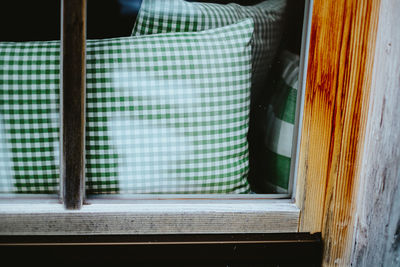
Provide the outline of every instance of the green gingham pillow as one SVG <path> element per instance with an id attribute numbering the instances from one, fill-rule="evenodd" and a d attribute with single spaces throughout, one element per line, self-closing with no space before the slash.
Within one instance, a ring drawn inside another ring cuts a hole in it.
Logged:
<path id="1" fill-rule="evenodd" d="M 263 97 L 268 89 L 267 82 L 269 71 L 276 54 L 284 28 L 285 12 L 287 0 L 266 0 L 255 5 L 251 6 L 242 6 L 234 3 L 228 4 L 217 4 L 211 3 L 189 2 L 182 0 L 143 0 L 133 29 L 132 36 L 145 35 L 168 32 L 187 32 L 198 31 L 222 26 L 234 23 L 244 18 L 252 18 L 254 21 L 254 32 L 252 40 L 252 71 L 251 102 L 248 139 L 249 143 L 249 163 L 250 169 L 248 178 L 255 191 L 260 177 L 260 170 L 264 168 L 264 164 L 259 162 L 259 149 L 263 145 L 260 134 L 262 128 L 264 112 L 264 105 L 265 101 Z"/>
<path id="2" fill-rule="evenodd" d="M 246 20 L 232 26 L 196 33 L 185 33 L 121 38 L 102 40 L 89 40 L 87 44 L 87 166 L 87 193 L 246 193 L 249 189 L 247 181 L 248 159 L 246 136 L 248 126 L 249 94 L 251 71 L 251 48 L 249 44 L 253 29 L 253 21 Z M 50 42 L 0 43 L 0 165 L 4 167 L 0 173 L 0 189 L 2 193 L 57 193 L 59 185 L 59 41 Z"/>
<path id="3" fill-rule="evenodd" d="M 59 41 L 15 43 L 10 42 L 0 43 L 0 159 L 0 186 L 1 193 L 17 192 L 22 193 L 57 193 L 59 186 L 59 73 Z"/>
<path id="4" fill-rule="evenodd" d="M 282 34 L 284 23 L 283 23 L 286 0 L 267 0 L 253 6 L 242 6 L 234 3 L 226 4 L 222 4 L 191 2 L 180 0 L 143 0 L 132 33 L 135 36 L 169 32 L 186 32 L 199 31 L 229 25 L 245 18 L 252 18 L 254 21 L 254 35 L 252 39 L 252 64 L 253 68 L 252 79 L 252 94 L 255 100 L 259 90 L 265 89 L 265 79 L 271 64 L 275 56 Z"/>
<path id="5" fill-rule="evenodd" d="M 191 33 L 175 33 L 93 41 L 88 43 L 87 62 L 87 171 L 89 193 L 117 192 L 122 193 L 248 193 L 249 187 L 246 179 L 248 168 L 248 153 L 246 137 L 248 129 L 249 97 L 251 74 L 251 50 L 250 41 L 253 30 L 253 23 L 250 18 L 237 24 L 201 32 Z"/>
<path id="6" fill-rule="evenodd" d="M 286 193 L 288 189 L 288 185 L 290 172 L 293 134 L 295 119 L 299 72 L 299 56 L 287 51 L 283 51 L 279 58 L 278 72 L 280 76 L 274 86 L 274 93 L 271 98 L 267 116 L 265 143 L 267 148 L 267 157 L 266 162 L 269 175 L 267 182 L 267 186 L 278 193 Z"/>

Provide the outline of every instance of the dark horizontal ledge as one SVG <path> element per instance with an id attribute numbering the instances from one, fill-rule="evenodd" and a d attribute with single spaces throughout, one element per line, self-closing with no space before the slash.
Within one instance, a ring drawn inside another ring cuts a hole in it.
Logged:
<path id="1" fill-rule="evenodd" d="M 258 243 L 262 244 L 293 243 L 311 243 L 320 242 L 320 234 L 298 233 L 253 233 L 249 234 L 183 234 L 151 235 L 9 235 L 0 235 L 0 245 L 62 245 L 139 245 L 186 244 L 211 244 L 216 243 L 220 244 L 241 243 L 246 244 Z"/>
<path id="2" fill-rule="evenodd" d="M 267 264 L 282 264 L 292 266 L 320 266 L 322 246 L 320 234 L 298 233 L 261 234 L 241 234 L 159 235 L 87 235 L 65 236 L 0 236 L 0 245 L 3 255 L 12 258 L 17 253 L 25 256 L 21 260 L 25 259 L 31 263 L 37 259 L 38 262 L 60 260 L 71 263 L 81 262 L 92 263 L 135 263 L 143 266 L 271 266 Z"/>

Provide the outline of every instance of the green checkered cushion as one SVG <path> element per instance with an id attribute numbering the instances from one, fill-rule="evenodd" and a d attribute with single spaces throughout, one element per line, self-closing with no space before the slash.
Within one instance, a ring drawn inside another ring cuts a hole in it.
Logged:
<path id="1" fill-rule="evenodd" d="M 87 167 L 88 193 L 118 192 L 123 193 L 245 193 L 250 190 L 246 179 L 248 170 L 248 147 L 247 140 L 251 67 L 251 50 L 250 41 L 253 30 L 253 21 L 248 19 L 239 23 L 224 27 L 200 32 L 163 34 L 95 41 L 88 43 L 87 64 Z"/>
<path id="2" fill-rule="evenodd" d="M 252 39 L 252 76 L 250 118 L 248 138 L 249 142 L 249 162 L 250 170 L 248 179 L 253 185 L 253 189 L 257 191 L 258 181 L 261 176 L 260 172 L 264 167 L 263 163 L 259 164 L 260 153 L 259 149 L 263 145 L 261 134 L 264 112 L 265 94 L 269 95 L 268 76 L 278 48 L 284 28 L 286 4 L 287 0 L 266 0 L 255 5 L 251 6 L 242 6 L 234 3 L 228 4 L 218 4 L 210 3 L 190 2 L 182 0 L 143 0 L 133 30 L 132 35 L 147 35 L 156 33 L 173 32 L 188 32 L 204 30 L 234 23 L 244 18 L 252 18 L 254 21 L 254 33 Z"/>
<path id="3" fill-rule="evenodd" d="M 286 4 L 286 0 L 267 0 L 253 6 L 242 6 L 234 3 L 226 4 L 203 3 L 195 2 L 188 2 L 181 0 L 143 0 L 140 10 L 133 29 L 132 35 L 136 36 L 159 33 L 172 32 L 180 32 L 199 31 L 207 29 L 219 27 L 234 23 L 245 18 L 252 18 L 254 21 L 254 36 L 252 39 L 252 63 L 253 67 L 252 78 L 252 90 L 253 100 L 258 95 L 260 90 L 264 90 L 267 73 L 274 58 L 281 38 L 284 24 L 284 13 Z"/>
<path id="4" fill-rule="evenodd" d="M 273 85 L 274 93 L 271 98 L 267 116 L 265 142 L 267 149 L 267 156 L 266 163 L 269 174 L 267 182 L 268 187 L 277 192 L 282 193 L 286 193 L 288 189 L 288 185 L 290 173 L 293 133 L 295 120 L 296 106 L 299 72 L 299 56 L 287 51 L 283 51 L 279 58 L 279 65 L 277 66 L 279 75 L 277 82 Z"/>
<path id="5" fill-rule="evenodd" d="M 0 166 L 0 190 L 4 193 L 16 192 L 21 193 L 57 193 L 59 186 L 59 75 L 59 42 L 43 42 L 15 43 L 0 43 Z"/>
<path id="6" fill-rule="evenodd" d="M 246 178 L 248 169 L 248 156 L 246 136 L 248 127 L 249 95 L 251 72 L 251 50 L 250 41 L 253 30 L 253 21 L 248 19 L 234 25 L 196 33 L 176 33 L 95 41 L 88 43 L 87 64 L 87 167 L 88 193 L 118 192 L 123 193 L 246 193 L 249 189 Z"/>
<path id="7" fill-rule="evenodd" d="M 237 24 L 198 33 L 181 33 L 87 41 L 87 134 L 86 155 L 87 193 L 244 193 L 250 191 L 247 181 L 248 159 L 246 135 L 248 127 L 249 95 L 251 71 L 251 53 L 250 40 L 253 29 L 253 21 L 245 20 Z M 59 41 L 46 42 L 0 43 L 0 167 L 0 192 L 39 193 L 57 193 L 59 185 Z"/>

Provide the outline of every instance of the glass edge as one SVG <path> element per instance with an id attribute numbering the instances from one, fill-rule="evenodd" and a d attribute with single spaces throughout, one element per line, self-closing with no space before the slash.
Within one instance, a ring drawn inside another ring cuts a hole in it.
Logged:
<path id="1" fill-rule="evenodd" d="M 295 200 L 296 194 L 297 173 L 300 147 L 301 135 L 301 129 L 303 120 L 304 102 L 306 86 L 309 45 L 312 20 L 313 0 L 305 0 L 303 23 L 302 38 L 300 58 L 299 75 L 299 83 L 300 87 L 297 93 L 296 111 L 295 124 L 293 136 L 292 147 L 293 147 L 291 156 L 292 158 L 290 172 L 288 194 Z"/>

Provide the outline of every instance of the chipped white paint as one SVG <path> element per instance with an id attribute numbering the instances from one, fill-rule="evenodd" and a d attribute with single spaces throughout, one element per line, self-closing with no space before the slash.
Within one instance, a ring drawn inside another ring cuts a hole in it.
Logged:
<path id="1" fill-rule="evenodd" d="M 400 266 L 400 137 L 400 32 L 399 28 L 400 22 L 400 0 L 381 0 L 381 5 L 379 19 L 371 93 L 371 101 L 366 132 L 364 155 L 362 165 L 358 204 L 357 202 L 355 233 L 353 243 L 352 266 Z"/>

